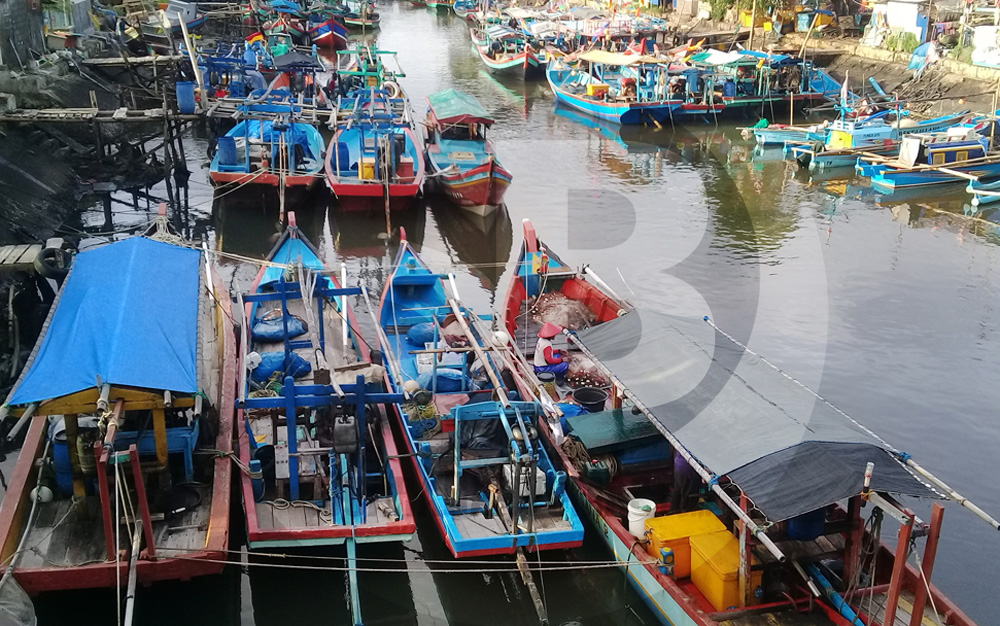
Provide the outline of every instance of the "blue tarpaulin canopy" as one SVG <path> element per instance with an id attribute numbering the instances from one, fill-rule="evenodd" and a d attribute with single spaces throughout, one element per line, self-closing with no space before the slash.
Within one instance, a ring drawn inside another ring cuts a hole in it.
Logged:
<path id="1" fill-rule="evenodd" d="M 10 400 L 10 405 L 21 405 L 65 396 L 97 386 L 97 376 L 106 384 L 185 393 L 198 392 L 197 365 L 200 251 L 139 237 L 134 237 L 79 254 L 61 292 L 42 342 Z"/>

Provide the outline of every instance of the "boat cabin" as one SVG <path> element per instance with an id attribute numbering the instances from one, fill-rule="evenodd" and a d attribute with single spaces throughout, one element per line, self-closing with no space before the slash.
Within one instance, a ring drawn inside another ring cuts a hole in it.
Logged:
<path id="1" fill-rule="evenodd" d="M 912 167 L 918 165 L 947 165 L 986 157 L 988 153 L 989 139 L 978 134 L 975 129 L 963 126 L 956 126 L 944 132 L 932 133 L 916 133 L 906 136 L 902 140 L 897 163 L 903 167 Z"/>

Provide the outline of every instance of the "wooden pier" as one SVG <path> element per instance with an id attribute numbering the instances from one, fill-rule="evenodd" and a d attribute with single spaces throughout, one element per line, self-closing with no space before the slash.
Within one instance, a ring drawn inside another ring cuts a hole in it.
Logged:
<path id="1" fill-rule="evenodd" d="M 124 107 L 112 110 L 102 110 L 95 108 L 73 108 L 27 109 L 0 113 L 0 122 L 19 123 L 139 123 L 162 122 L 164 118 L 164 109 L 160 108 L 135 110 Z M 169 112 L 165 116 L 171 120 L 197 120 L 201 116 L 197 114 L 180 114 Z"/>
<path id="2" fill-rule="evenodd" d="M 115 57 L 83 59 L 79 62 L 85 66 L 94 67 L 119 67 L 124 68 L 133 66 L 162 65 L 170 65 L 184 59 L 185 55 L 154 55 L 138 57 Z"/>

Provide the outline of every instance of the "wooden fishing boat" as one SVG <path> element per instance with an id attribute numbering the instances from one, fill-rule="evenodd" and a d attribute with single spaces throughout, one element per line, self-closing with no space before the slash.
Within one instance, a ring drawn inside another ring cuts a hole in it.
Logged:
<path id="1" fill-rule="evenodd" d="M 384 414 L 367 407 L 399 400 L 403 397 L 382 393 L 383 366 L 372 362 L 368 346 L 361 335 L 347 296 L 361 294 L 360 288 L 346 288 L 324 264 L 313 246 L 297 228 L 294 212 L 288 214 L 288 226 L 257 276 L 251 294 L 244 297 L 244 347 L 238 436 L 240 461 L 251 470 L 241 477 L 249 547 L 253 549 L 345 545 L 350 567 L 356 568 L 356 545 L 375 542 L 402 542 L 410 539 L 416 528 L 389 422 Z M 359 595 L 355 570 L 349 574 L 351 597 Z M 356 624 L 360 624 L 360 605 L 352 602 Z M 346 280 L 346 269 L 341 269 L 341 280 Z"/>
<path id="2" fill-rule="evenodd" d="M 454 0 L 427 0 L 425 4 L 428 8 L 437 9 L 447 10 L 452 8 L 454 4 Z"/>
<path id="3" fill-rule="evenodd" d="M 342 50 L 347 48 L 347 41 L 348 31 L 342 23 L 340 18 L 333 17 L 310 28 L 308 32 L 311 42 L 318 46 L 327 47 L 336 50 Z"/>
<path id="4" fill-rule="evenodd" d="M 57 590 L 127 586 L 220 573 L 228 557 L 232 439 L 237 370 L 236 337 L 225 320 L 231 319 L 230 298 L 208 259 L 197 249 L 138 236 L 79 253 L 21 376 L 1 410 L 19 419 L 11 437 L 27 426 L 24 443 L 0 510 L 0 550 L 14 577 L 3 584 L 17 583 L 30 594 Z"/>
<path id="5" fill-rule="evenodd" d="M 686 85 L 698 86 L 698 71 L 680 72 L 673 70 L 665 63 L 651 57 L 596 51 L 588 51 L 578 58 L 588 64 L 588 69 L 574 68 L 559 60 L 553 60 L 549 65 L 546 75 L 557 102 L 602 119 L 625 125 L 649 123 L 660 125 L 690 118 L 721 113 L 725 107 L 724 102 L 714 100 L 711 91 L 693 92 Z"/>
<path id="6" fill-rule="evenodd" d="M 710 76 L 718 97 L 725 102 L 727 110 L 735 110 L 782 105 L 802 106 L 834 99 L 842 91 L 842 85 L 814 63 L 791 55 L 777 54 L 748 50 L 726 52 L 709 48 L 688 55 L 687 61 L 691 66 L 705 70 Z"/>
<path id="7" fill-rule="evenodd" d="M 494 122 L 487 112 L 473 96 L 451 89 L 428 95 L 429 110 L 426 125 L 428 135 L 426 143 L 426 159 L 434 184 L 460 206 L 480 215 L 488 214 L 501 205 L 503 197 L 513 177 L 503 168 L 496 156 L 492 143 L 485 138 L 485 132 Z"/>
<path id="8" fill-rule="evenodd" d="M 848 166 L 853 167 L 862 153 L 891 156 L 898 152 L 901 138 L 913 134 L 942 131 L 961 123 L 970 111 L 920 121 L 904 118 L 892 123 L 886 122 L 884 116 L 891 111 L 885 111 L 859 120 L 840 118 L 830 125 L 826 139 L 808 144 L 785 143 L 785 150 L 793 156 L 801 166 L 814 170 Z"/>
<path id="9" fill-rule="evenodd" d="M 344 5 L 347 11 L 343 14 L 344 23 L 349 29 L 356 30 L 372 30 L 380 27 L 381 16 L 377 11 L 374 4 L 371 0 L 347 0 Z"/>
<path id="10" fill-rule="evenodd" d="M 563 334 L 564 348 L 578 350 L 612 386 L 604 400 L 584 413 L 569 403 L 550 407 L 538 424 L 543 440 L 569 474 L 569 489 L 580 509 L 591 519 L 635 590 L 664 626 L 705 626 L 749 624 L 836 626 L 902 623 L 971 626 L 974 622 L 930 582 L 944 508 L 936 504 L 929 525 L 892 497 L 902 494 L 935 498 L 944 493 L 961 502 L 960 496 L 920 466 L 768 363 L 742 359 L 746 349 L 705 319 L 688 320 L 628 306 L 591 272 L 574 273 L 538 241 L 529 222 L 525 222 L 525 241 L 504 309 L 505 328 L 518 346 L 535 343 L 528 325 L 537 323 L 525 308 L 537 294 L 558 293 L 591 311 L 591 326 Z M 522 395 L 543 398 L 552 391 L 543 388 L 524 358 L 512 362 L 523 382 Z M 921 571 L 906 562 L 917 536 L 928 536 Z M 880 540 L 883 524 L 902 522 L 896 553 Z M 874 522 L 861 517 L 865 504 L 875 505 Z M 997 529 L 999 523 L 971 504 L 969 508 Z M 689 388 L 705 375 L 712 389 Z M 695 481 L 679 488 L 675 471 Z M 751 432 L 771 432 L 772 437 L 755 437 Z M 717 379 L 709 362 L 719 365 Z"/>
<path id="11" fill-rule="evenodd" d="M 939 133 L 914 134 L 903 138 L 898 156 L 892 159 L 869 156 L 859 157 L 856 169 L 860 175 L 870 177 L 871 186 L 881 191 L 890 192 L 895 190 L 961 182 L 971 179 L 1000 177 L 1000 155 L 989 152 L 989 139 L 981 136 L 972 128 L 961 126 Z"/>
<path id="12" fill-rule="evenodd" d="M 350 121 L 339 126 L 330 144 L 325 164 L 327 183 L 345 210 L 369 210 L 374 209 L 403 210 L 408 208 L 421 189 L 425 174 L 425 166 L 421 145 L 410 118 L 408 100 L 404 97 L 391 97 L 385 89 L 367 88 L 355 93 L 353 98 L 342 103 L 343 110 Z"/>
<path id="13" fill-rule="evenodd" d="M 444 282 L 448 277 L 432 272 L 417 255 L 404 237 L 379 307 L 380 339 L 388 357 L 387 386 L 398 393 L 407 390 L 409 401 L 396 405 L 395 414 L 432 515 L 449 549 L 457 558 L 567 548 L 582 544 L 583 525 L 563 488 L 563 479 L 535 438 L 531 424 L 542 410 L 537 402 L 507 399 L 513 388 L 502 382 L 499 365 L 485 353 L 493 344 L 470 309 L 463 307 L 456 296 L 447 297 Z M 478 368 L 465 366 L 469 354 L 477 354 L 487 381 L 476 381 Z M 447 335 L 458 327 L 460 336 Z"/>
<path id="14" fill-rule="evenodd" d="M 239 114 L 246 117 L 265 116 L 274 119 L 243 119 L 218 140 L 218 147 L 210 168 L 210 177 L 213 183 L 235 185 L 252 184 L 282 187 L 310 187 L 322 178 L 324 143 L 319 131 L 310 124 L 294 121 L 295 107 L 291 105 L 265 104 L 245 104 L 239 106 Z"/>
<path id="15" fill-rule="evenodd" d="M 741 133 L 744 139 L 754 138 L 757 146 L 783 146 L 787 143 L 808 144 L 819 141 L 825 141 L 828 135 L 830 122 L 806 126 L 799 126 L 780 124 L 767 124 L 765 119 L 765 126 L 742 128 Z"/>
<path id="16" fill-rule="evenodd" d="M 476 0 L 455 0 L 452 7 L 456 15 L 464 19 L 472 19 L 473 15 L 480 9 L 480 3 Z"/>
<path id="17" fill-rule="evenodd" d="M 483 33 L 482 38 L 473 31 L 472 37 L 480 58 L 490 73 L 528 80 L 542 75 L 548 62 L 548 53 L 543 49 L 535 49 L 522 33 L 502 25 L 488 26 Z"/>

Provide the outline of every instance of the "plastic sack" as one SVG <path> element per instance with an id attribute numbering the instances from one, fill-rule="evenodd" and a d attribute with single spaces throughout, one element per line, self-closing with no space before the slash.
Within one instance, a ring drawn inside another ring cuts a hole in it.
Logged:
<path id="1" fill-rule="evenodd" d="M 437 372 L 437 379 L 436 392 L 457 392 L 465 390 L 471 391 L 476 390 L 476 386 L 466 375 L 459 371 L 445 368 L 440 368 Z M 418 376 L 418 383 L 421 388 L 430 390 L 434 388 L 432 372 L 427 372 Z"/>
<path id="2" fill-rule="evenodd" d="M 409 330 L 407 334 L 408 341 L 414 345 L 423 346 L 428 343 L 433 343 L 434 339 L 435 329 L 433 322 L 426 322 L 413 325 Z"/>
<path id="3" fill-rule="evenodd" d="M 254 323 L 251 330 L 252 340 L 260 342 L 269 343 L 282 342 L 284 338 L 284 328 L 283 317 L 280 313 L 272 312 L 278 314 L 274 315 L 270 313 L 265 315 Z M 306 323 L 295 316 L 289 316 L 287 322 L 289 339 L 304 335 L 307 331 Z"/>
<path id="4" fill-rule="evenodd" d="M 282 371 L 284 367 L 284 352 L 282 351 L 260 353 L 261 363 L 251 371 L 251 378 L 254 382 L 261 383 L 266 382 L 276 372 Z M 297 378 L 309 373 L 311 369 L 310 363 L 297 354 L 293 353 L 290 356 L 290 362 L 289 367 L 282 377 L 289 376 Z"/>

